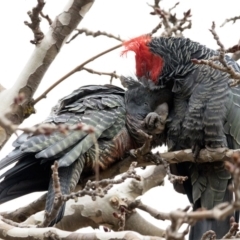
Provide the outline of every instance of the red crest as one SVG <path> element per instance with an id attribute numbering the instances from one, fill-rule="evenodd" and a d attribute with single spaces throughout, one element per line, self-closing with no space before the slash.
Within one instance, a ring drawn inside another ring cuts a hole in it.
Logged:
<path id="1" fill-rule="evenodd" d="M 151 40 L 151 36 L 147 35 L 143 35 L 132 39 L 123 43 L 123 45 L 125 49 L 122 53 L 122 55 L 127 53 L 128 51 L 132 51 L 135 53 L 136 69 L 136 73 L 137 77 L 141 77 L 145 76 L 150 78 L 153 82 L 156 82 L 160 74 L 163 66 L 163 60 L 160 56 L 155 54 L 150 51 L 148 44 Z"/>

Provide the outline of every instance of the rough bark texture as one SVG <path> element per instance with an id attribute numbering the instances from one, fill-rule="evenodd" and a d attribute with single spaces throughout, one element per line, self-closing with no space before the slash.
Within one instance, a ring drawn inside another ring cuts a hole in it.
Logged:
<path id="1" fill-rule="evenodd" d="M 33 113 L 33 107 L 31 104 L 33 95 L 47 70 L 55 58 L 66 41 L 71 32 L 75 29 L 88 11 L 94 2 L 94 0 L 69 0 L 69 1 L 63 12 L 59 14 L 53 22 L 48 32 L 45 36 L 41 43 L 37 45 L 25 67 L 24 68 L 12 88 L 0 92 L 0 113 L 2 118 L 8 111 L 7 117 L 12 123 L 18 125 L 23 122 L 24 119 Z M 12 134 L 11 129 L 5 127 L 4 131 L 0 131 L 0 149 Z M 23 102 L 13 108 L 14 98 L 20 94 L 24 94 L 25 98 Z"/>
<path id="2" fill-rule="evenodd" d="M 166 161 L 171 164 L 171 163 L 190 162 L 204 163 L 208 162 L 225 161 L 232 161 L 233 154 L 236 153 L 240 153 L 240 149 L 234 149 L 234 150 L 226 148 L 217 148 L 210 150 L 206 149 L 202 149 L 199 154 L 198 158 L 195 160 L 191 149 L 187 149 L 178 151 L 168 152 L 160 154 L 161 157 Z"/>
<path id="3" fill-rule="evenodd" d="M 83 233 L 75 233 L 64 231 L 58 229 L 52 228 L 39 228 L 33 229 L 31 228 L 27 229 L 15 227 L 9 225 L 0 220 L 0 227 L 5 230 L 0 230 L 0 238 L 7 240 L 16 240 L 14 239 L 30 240 L 37 239 L 42 240 L 46 239 L 71 240 L 79 239 L 78 240 L 84 239 L 85 240 L 89 239 L 90 240 L 99 240 L 103 239 L 107 240 L 114 239 L 118 239 L 133 240 L 131 239 L 140 240 L 163 240 L 163 238 L 159 237 L 143 236 L 138 233 L 130 231 L 116 232 L 105 232 Z"/>
<path id="4" fill-rule="evenodd" d="M 66 205 L 65 213 L 63 218 L 56 226 L 57 228 L 68 231 L 74 231 L 82 227 L 90 226 L 97 229 L 100 225 L 104 225 L 116 231 L 119 229 L 119 219 L 113 216 L 114 212 L 119 214 L 121 212 L 120 205 L 127 205 L 122 199 L 127 199 L 131 201 L 142 195 L 147 191 L 153 187 L 158 186 L 163 182 L 166 172 L 163 166 L 151 166 L 140 173 L 141 181 L 138 181 L 134 179 L 125 180 L 125 182 L 115 186 L 111 189 L 108 192 L 102 199 L 98 197 L 96 201 L 92 201 L 90 196 L 86 196 L 79 198 L 77 203 L 73 200 L 69 200 Z M 140 234 L 147 235 L 164 236 L 165 231 L 155 226 L 144 218 L 144 217 L 137 212 L 134 211 L 127 214 L 125 224 L 125 230 L 129 230 L 139 232 Z M 31 216 L 24 222 L 21 224 L 28 225 L 35 225 L 39 223 L 43 220 L 44 212 L 40 212 Z M 1 224 L 0 229 L 1 231 Z"/>

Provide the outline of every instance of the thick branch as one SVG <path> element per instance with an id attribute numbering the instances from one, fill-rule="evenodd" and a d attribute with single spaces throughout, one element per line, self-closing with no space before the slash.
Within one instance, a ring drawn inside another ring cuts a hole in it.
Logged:
<path id="1" fill-rule="evenodd" d="M 206 162 L 225 161 L 232 161 L 232 156 L 236 153 L 240 153 L 240 149 L 235 149 L 235 150 L 224 148 L 219 148 L 210 150 L 206 149 L 202 149 L 199 154 L 198 158 L 195 160 L 191 149 L 187 149 L 178 151 L 162 153 L 159 156 L 169 163 L 175 163 L 186 162 L 186 161 L 190 162 L 194 162 L 202 163 Z"/>
<path id="2" fill-rule="evenodd" d="M 112 213 L 121 213 L 121 206 L 125 206 L 127 204 L 121 199 L 126 199 L 133 200 L 153 187 L 158 186 L 162 183 L 165 176 L 165 169 L 161 166 L 152 166 L 138 173 L 141 177 L 140 182 L 133 179 L 129 179 L 123 182 L 118 185 L 114 185 L 103 198 L 97 197 L 97 201 L 92 201 L 90 196 L 86 196 L 79 198 L 78 202 L 72 199 L 67 202 L 64 217 L 57 225 L 57 227 L 66 230 L 74 231 L 78 229 L 86 226 L 86 224 L 95 228 L 101 225 L 111 225 L 113 230 L 117 230 L 119 227 L 119 220 L 114 217 Z M 158 236 L 163 236 L 164 231 L 159 228 L 154 227 L 151 223 L 142 219 L 141 215 L 132 212 L 127 216 L 125 224 L 125 229 L 129 230 L 140 231 L 140 233 L 146 235 L 152 232 L 157 233 Z M 35 225 L 44 220 L 43 219 L 44 213 L 40 212 L 32 216 L 23 223 L 25 225 Z M 138 226 L 133 222 L 139 222 Z M 121 176 L 115 179 L 121 179 Z M 82 218 L 82 221 L 78 220 Z"/>
<path id="3" fill-rule="evenodd" d="M 47 70 L 57 55 L 64 44 L 66 40 L 71 33 L 78 25 L 90 8 L 94 1 L 95 0 L 70 0 L 63 12 L 58 15 L 55 20 L 52 24 L 49 31 L 41 42 L 35 49 L 33 53 L 19 77 L 16 81 L 13 87 L 0 93 L 0 103 L 1 101 L 0 110 L 1 115 L 0 118 L 4 116 L 6 111 L 12 106 L 15 97 L 22 93 L 26 96 L 24 102 L 13 109 L 12 110 L 11 114 L 8 115 L 8 119 L 12 121 L 14 124 L 18 125 L 29 115 L 30 115 L 27 109 L 32 100 L 32 97 Z M 1 133 L 0 140 L 3 135 L 5 139 L 1 145 L 1 148 L 13 132 L 5 129 L 5 136 Z"/>
<path id="4" fill-rule="evenodd" d="M 83 233 L 79 233 L 75 232 L 75 233 L 64 231 L 54 228 L 40 228 L 32 229 L 27 231 L 23 228 L 14 227 L 4 222 L 0 219 L 1 230 L 0 231 L 0 238 L 7 240 L 16 240 L 20 239 L 24 240 L 35 239 L 53 239 L 72 240 L 76 239 L 81 240 L 95 240 L 104 239 L 108 240 L 113 239 L 124 239 L 129 240 L 133 239 L 138 240 L 142 240 L 146 239 L 153 240 L 161 240 L 164 238 L 147 236 L 143 236 L 138 233 L 129 231 L 119 232 L 101 232 Z"/>

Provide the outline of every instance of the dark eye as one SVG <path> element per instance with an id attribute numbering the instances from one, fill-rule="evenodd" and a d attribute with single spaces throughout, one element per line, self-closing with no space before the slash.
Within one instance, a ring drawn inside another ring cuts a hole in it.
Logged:
<path id="1" fill-rule="evenodd" d="M 143 102 L 145 103 L 143 104 L 147 106 L 149 104 L 147 102 Z"/>

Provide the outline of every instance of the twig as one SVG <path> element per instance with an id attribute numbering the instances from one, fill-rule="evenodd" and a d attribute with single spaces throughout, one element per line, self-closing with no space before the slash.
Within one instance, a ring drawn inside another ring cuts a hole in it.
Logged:
<path id="1" fill-rule="evenodd" d="M 205 60 L 201 59 L 201 60 L 196 59 L 192 59 L 192 62 L 196 64 L 200 64 L 207 65 L 215 69 L 217 69 L 223 72 L 225 72 L 229 74 L 230 76 L 230 78 L 234 79 L 234 82 L 230 84 L 232 85 L 230 86 L 234 86 L 240 83 L 240 73 L 236 72 L 232 66 L 228 65 L 225 59 L 225 55 L 226 51 L 223 44 L 221 42 L 215 30 L 215 24 L 213 21 L 212 27 L 210 30 L 210 31 L 213 35 L 215 40 L 216 40 L 219 47 L 220 47 L 219 52 L 220 53 L 219 56 L 215 56 L 207 60 Z M 237 46 L 233 46 L 233 47 L 228 49 L 227 51 L 229 52 L 231 51 L 232 53 L 235 49 L 237 52 L 239 48 Z M 221 65 L 217 64 L 219 63 L 214 61 L 219 61 Z"/>
<path id="2" fill-rule="evenodd" d="M 71 125 L 61 124 L 57 125 L 49 124 L 41 124 L 36 126 L 23 128 L 18 127 L 16 130 L 20 130 L 26 133 L 31 133 L 34 135 L 44 134 L 45 135 L 51 135 L 52 133 L 57 131 L 63 134 L 65 134 L 69 131 L 83 131 L 90 134 L 95 132 L 93 131 L 95 131 L 93 127 L 85 124 L 80 123 L 69 126 Z"/>
<path id="3" fill-rule="evenodd" d="M 159 6 L 160 1 L 154 1 L 154 5 L 147 4 L 154 10 L 149 14 L 153 15 L 157 15 L 160 17 L 161 21 L 156 28 L 153 29 L 150 34 L 156 33 L 158 29 L 162 26 L 164 27 L 164 32 L 160 35 L 164 37 L 169 37 L 174 35 L 178 37 L 183 37 L 183 31 L 187 29 L 190 29 L 192 24 L 190 19 L 189 21 L 189 19 L 191 16 L 191 12 L 190 8 L 187 12 L 184 12 L 183 17 L 184 18 L 180 18 L 180 19 L 176 17 L 176 14 L 172 14 L 171 11 L 176 8 L 179 3 L 178 1 L 172 8 L 171 8 L 167 11 L 163 9 Z"/>
<path id="4" fill-rule="evenodd" d="M 50 15 L 44 15 L 42 11 L 40 13 L 41 17 L 45 18 L 47 20 L 50 26 L 52 23 L 52 21 L 50 17 L 48 16 Z"/>
<path id="5" fill-rule="evenodd" d="M 182 183 L 188 179 L 188 177 L 186 176 L 178 176 L 171 173 L 170 169 L 170 165 L 163 157 L 162 159 L 162 163 L 166 171 L 168 178 L 169 181 L 173 184 L 177 182 L 181 184 L 184 184 Z"/>
<path id="6" fill-rule="evenodd" d="M 114 211 L 113 216 L 119 220 L 118 225 L 119 226 L 118 231 L 123 231 L 125 229 L 126 217 L 126 213 L 125 208 L 121 207 L 120 208 L 120 212 L 118 213 L 115 212 Z"/>
<path id="7" fill-rule="evenodd" d="M 143 202 L 139 199 L 138 199 L 134 201 L 128 201 L 126 200 L 127 205 L 129 210 L 131 211 L 136 208 L 140 209 L 148 213 L 153 217 L 159 220 L 163 220 L 163 221 L 169 218 L 169 213 L 160 212 L 153 208 L 148 205 L 141 203 Z"/>
<path id="8" fill-rule="evenodd" d="M 38 2 L 37 6 L 32 9 L 32 11 L 28 11 L 28 14 L 31 20 L 31 23 L 30 23 L 26 21 L 23 23 L 26 25 L 31 29 L 34 35 L 34 40 L 29 41 L 31 42 L 31 43 L 36 45 L 39 44 L 44 37 L 44 35 L 40 28 L 40 23 L 41 19 L 39 16 L 42 11 L 43 8 L 45 4 L 44 0 L 38 0 Z"/>
<path id="9" fill-rule="evenodd" d="M 128 210 L 132 210 L 136 208 L 140 209 L 148 213 L 153 217 L 159 220 L 167 220 L 165 219 L 171 220 L 171 226 L 167 228 L 166 233 L 166 239 L 175 239 L 184 240 L 184 236 L 188 233 L 189 229 L 189 224 L 188 227 L 181 233 L 179 232 L 179 228 L 181 227 L 183 223 L 192 223 L 192 220 L 186 220 L 186 218 L 177 216 L 177 212 L 179 211 L 186 214 L 190 208 L 190 206 L 189 206 L 182 210 L 179 210 L 168 213 L 161 212 L 147 205 L 143 204 L 141 200 L 139 198 L 138 200 L 132 201 L 128 201 L 126 200 Z"/>
<path id="10" fill-rule="evenodd" d="M 84 70 L 90 73 L 94 74 L 103 75 L 109 76 L 112 78 L 110 79 L 117 78 L 115 79 L 119 78 L 120 80 L 120 76 L 118 75 L 117 75 L 115 71 L 111 73 L 106 72 L 102 72 L 96 71 L 95 70 L 83 67 L 82 70 Z M 110 82 L 111 84 L 111 79 Z"/>
<path id="11" fill-rule="evenodd" d="M 203 235 L 201 239 L 202 240 L 216 240 L 216 233 L 214 231 L 210 230 L 205 233 Z"/>
<path id="12" fill-rule="evenodd" d="M 110 84 L 112 84 L 114 76 L 114 75 L 112 75 L 110 77 L 110 82 L 109 80 Z M 116 72 L 115 70 L 113 73 L 114 74 L 117 76 L 118 76 L 119 80 L 121 78 L 119 77 L 121 76 L 116 75 Z M 116 77 L 115 77 L 115 78 L 116 78 Z"/>
<path id="13" fill-rule="evenodd" d="M 65 43 L 69 43 L 73 40 L 78 36 L 83 33 L 87 34 L 85 35 L 88 36 L 96 37 L 101 36 L 105 36 L 111 38 L 113 38 L 119 41 L 123 42 L 124 40 L 122 39 L 118 36 L 116 36 L 112 34 L 101 31 L 94 32 L 84 28 L 82 29 L 76 29 L 74 30 L 78 32 L 77 33 L 71 37 L 71 39 Z"/>
<path id="14" fill-rule="evenodd" d="M 222 238 L 225 239 L 229 239 L 236 236 L 237 233 L 239 229 L 238 230 L 239 224 L 236 222 L 235 221 L 234 217 L 231 217 L 230 220 L 231 228 L 230 226 L 229 232 Z"/>
<path id="15" fill-rule="evenodd" d="M 82 197 L 86 195 L 90 196 L 91 197 L 93 201 L 95 201 L 97 196 L 102 198 L 103 197 L 104 197 L 113 186 L 115 184 L 119 184 L 123 182 L 127 179 L 129 178 L 133 178 L 137 180 L 138 180 L 142 179 L 136 173 L 135 167 L 137 166 L 137 162 L 133 162 L 126 173 L 122 174 L 121 178 L 119 179 L 104 179 L 100 181 L 88 181 L 83 189 L 77 192 L 69 194 L 70 195 L 62 195 L 60 185 L 58 174 L 58 163 L 59 162 L 55 161 L 51 168 L 53 172 L 52 175 L 54 192 L 55 196 L 54 201 L 52 208 L 50 212 L 45 212 L 43 222 L 36 227 L 45 227 L 49 225 L 53 219 L 55 219 L 62 204 L 70 199 L 74 199 L 76 202 L 78 199 L 78 197 Z"/>
<path id="16" fill-rule="evenodd" d="M 180 232 L 179 231 L 180 227 L 183 225 L 184 221 L 184 219 L 182 218 L 177 218 L 179 217 L 175 216 L 175 212 L 172 212 L 170 216 L 171 224 L 166 230 L 166 240 L 172 240 L 170 239 L 179 240 L 185 240 L 185 236 L 188 234 L 190 227 L 190 226 L 192 223 L 193 222 L 189 221 L 187 226 L 184 231 Z M 182 212 L 186 212 L 188 211 L 190 207 L 186 207 L 186 208 L 181 210 Z"/>
<path id="17" fill-rule="evenodd" d="M 148 35 L 152 36 L 155 32 L 156 33 L 162 26 L 162 23 L 160 22 Z"/>
<path id="18" fill-rule="evenodd" d="M 175 4 L 175 5 L 169 9 L 169 13 L 170 12 L 174 9 L 179 5 L 179 2 L 178 2 L 176 3 Z"/>
<path id="19" fill-rule="evenodd" d="M 95 201 L 97 196 L 100 197 L 104 197 L 107 193 L 109 189 L 111 189 L 114 184 L 119 184 L 123 182 L 127 179 L 129 178 L 133 178 L 137 180 L 140 180 L 140 175 L 139 177 L 136 173 L 135 168 L 137 164 L 136 162 L 133 162 L 129 168 L 127 172 L 121 175 L 121 178 L 117 179 L 105 179 L 98 181 L 88 181 L 83 189 L 77 192 L 69 194 L 70 195 L 64 195 L 63 198 L 64 201 L 69 201 L 67 200 L 72 199 L 76 200 L 78 197 L 82 197 L 86 195 L 87 195 L 91 197 L 93 201 Z"/>
<path id="20" fill-rule="evenodd" d="M 73 69 L 65 75 L 62 77 L 51 86 L 38 97 L 33 101 L 33 105 L 34 105 L 41 100 L 41 99 L 46 98 L 47 94 L 56 87 L 56 86 L 69 77 L 73 74 L 81 70 L 87 64 L 104 55 L 122 46 L 122 44 L 119 44 L 96 55 L 92 57 L 86 61 L 82 63 Z"/>
<path id="21" fill-rule="evenodd" d="M 226 19 L 220 27 L 222 27 L 227 23 L 232 21 L 233 23 L 233 24 L 238 20 L 240 19 L 240 16 L 235 16 L 235 17 L 227 19 Z"/>

